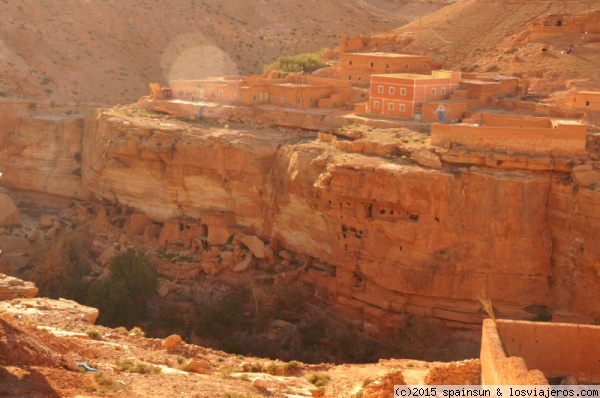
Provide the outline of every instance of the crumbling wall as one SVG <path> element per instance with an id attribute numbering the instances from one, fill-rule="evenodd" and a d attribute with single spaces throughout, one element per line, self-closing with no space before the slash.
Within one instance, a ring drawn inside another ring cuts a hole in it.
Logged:
<path id="1" fill-rule="evenodd" d="M 394 369 L 389 372 L 380 379 L 367 385 L 363 391 L 363 398 L 385 398 L 390 396 L 390 392 L 394 390 L 393 389 L 395 385 L 406 385 L 402 374 L 402 370 Z"/>
<path id="2" fill-rule="evenodd" d="M 425 384 L 430 385 L 479 385 L 481 378 L 481 368 L 479 359 L 470 359 L 462 361 L 445 363 L 430 369 L 425 378 Z"/>

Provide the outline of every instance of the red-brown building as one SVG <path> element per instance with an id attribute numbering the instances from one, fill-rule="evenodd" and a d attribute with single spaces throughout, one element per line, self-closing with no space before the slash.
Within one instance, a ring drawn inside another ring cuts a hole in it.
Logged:
<path id="1" fill-rule="evenodd" d="M 461 76 L 461 72 L 443 71 L 434 71 L 431 75 L 415 74 L 379 74 L 371 76 L 370 101 L 370 113 L 374 114 L 407 119 L 415 119 L 415 111 L 417 107 L 425 102 L 445 99 L 449 98 L 451 93 L 458 87 Z"/>

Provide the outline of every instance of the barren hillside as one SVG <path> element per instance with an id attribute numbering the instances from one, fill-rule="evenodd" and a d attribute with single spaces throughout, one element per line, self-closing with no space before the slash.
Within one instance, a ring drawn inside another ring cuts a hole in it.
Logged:
<path id="1" fill-rule="evenodd" d="M 34 0 L 5 0 L 0 3 L 0 57 L 3 61 L 0 70 L 0 96 L 52 101 L 59 103 L 71 101 L 109 104 L 131 102 L 147 91 L 148 81 L 165 82 L 172 78 L 196 78 L 212 75 L 261 72 L 263 65 L 281 56 L 336 46 L 343 34 L 371 34 L 390 30 L 455 0 L 401 1 L 379 0 L 347 0 L 339 2 L 284 0 L 239 1 L 199 0 L 83 0 L 50 0 L 42 2 Z"/>
<path id="2" fill-rule="evenodd" d="M 598 2 L 593 0 L 554 1 L 470 0 L 462 0 L 381 36 L 410 37 L 414 39 L 405 49 L 422 52 L 432 56 L 447 68 L 501 73 L 526 77 L 530 85 L 527 89 L 532 94 L 543 96 L 575 86 L 584 87 L 600 87 L 600 82 L 600 43 L 584 39 L 581 34 L 564 34 L 559 37 L 548 39 L 537 39 L 530 36 L 530 28 L 549 14 L 584 14 L 598 9 Z M 572 44 L 574 48 L 572 54 L 560 54 Z"/>

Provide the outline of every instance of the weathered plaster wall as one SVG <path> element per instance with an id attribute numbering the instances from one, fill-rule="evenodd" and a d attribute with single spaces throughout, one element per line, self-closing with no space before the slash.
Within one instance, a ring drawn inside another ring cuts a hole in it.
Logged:
<path id="1" fill-rule="evenodd" d="M 499 335 L 494 320 L 487 319 L 483 321 L 480 358 L 481 364 L 481 384 L 486 385 L 546 385 L 549 383 L 540 370 L 528 370 L 526 363 L 521 357 L 507 355 L 503 347 L 503 335 Z"/>
<path id="2" fill-rule="evenodd" d="M 528 322 L 505 320 L 499 320 L 496 325 L 505 347 L 509 355 L 523 358 L 528 369 L 536 369 L 542 371 L 546 377 L 573 376 L 582 383 L 600 382 L 600 326 L 541 322 Z"/>
<path id="3" fill-rule="evenodd" d="M 560 125 L 555 128 L 519 128 L 484 126 L 478 126 L 463 124 L 448 125 L 442 124 L 432 124 L 431 144 L 445 147 L 450 143 L 475 148 L 500 149 L 532 153 L 548 153 L 581 154 L 585 153 L 586 135 L 585 126 Z"/>

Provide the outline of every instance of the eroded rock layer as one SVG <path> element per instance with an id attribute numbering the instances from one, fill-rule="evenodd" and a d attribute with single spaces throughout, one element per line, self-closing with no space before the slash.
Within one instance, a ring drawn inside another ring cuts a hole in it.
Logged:
<path id="1" fill-rule="evenodd" d="M 213 122 L 186 123 L 166 118 L 124 116 L 115 110 L 93 114 L 79 130 L 61 122 L 43 144 L 47 150 L 33 153 L 34 145 L 22 144 L 29 157 L 21 157 L 20 166 L 7 169 L 22 176 L 8 180 L 14 187 L 33 188 L 66 196 L 95 198 L 126 206 L 138 212 L 129 222 L 136 234 L 156 238 L 159 245 L 167 246 L 170 237 L 182 235 L 171 228 L 188 228 L 184 232 L 201 238 L 210 245 L 223 244 L 239 230 L 269 242 L 267 257 L 282 249 L 306 255 L 305 274 L 339 307 L 362 315 L 365 329 L 395 328 L 403 322 L 405 313 L 432 316 L 456 326 L 479 325 L 482 316 L 478 296 L 491 297 L 498 316 L 522 318 L 544 317 L 553 313 L 561 319 L 600 319 L 593 294 L 600 286 L 598 267 L 600 254 L 596 244 L 598 191 L 578 186 L 561 171 L 524 171 L 473 167 L 465 168 L 441 162 L 435 170 L 420 166 L 406 157 L 341 152 L 336 145 L 290 129 L 246 126 L 239 128 Z M 5 142 L 17 143 L 30 129 L 5 130 Z M 65 154 L 70 150 L 81 154 L 81 178 L 72 178 L 77 156 Z M 38 163 L 47 158 L 54 161 L 53 168 L 38 169 Z M 17 150 L 4 147 L 10 153 L 16 164 Z M 252 252 L 263 248 L 252 240 Z M 217 273 L 218 264 L 204 269 Z M 64 153 L 57 151 L 69 139 Z M 172 225 L 171 220 L 187 220 Z"/>

